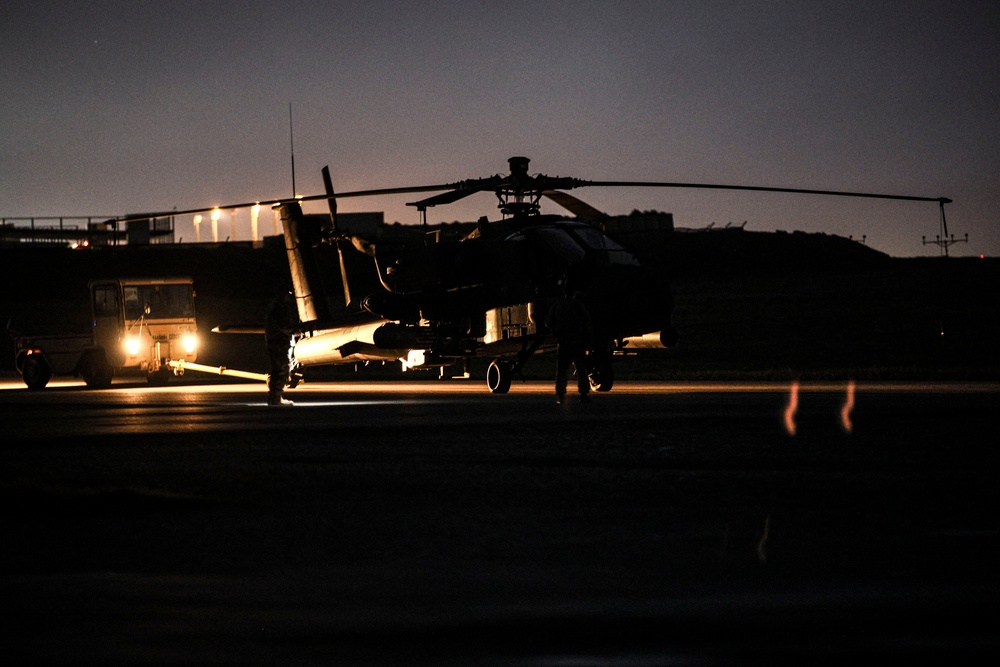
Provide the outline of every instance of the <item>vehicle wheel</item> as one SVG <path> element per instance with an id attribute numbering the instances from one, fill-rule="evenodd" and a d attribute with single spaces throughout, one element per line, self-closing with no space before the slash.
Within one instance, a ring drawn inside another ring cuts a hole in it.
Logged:
<path id="1" fill-rule="evenodd" d="M 499 359 L 493 361 L 490 365 L 487 372 L 487 384 L 491 393 L 498 394 L 506 394 L 510 388 L 512 377 L 512 369 L 510 363 Z"/>
<path id="2" fill-rule="evenodd" d="M 34 390 L 38 390 L 44 388 L 51 377 L 51 371 L 48 366 L 43 360 L 30 356 L 24 359 L 21 370 L 23 379 L 28 388 Z"/>
<path id="3" fill-rule="evenodd" d="M 113 369 L 107 362 L 105 354 L 103 350 L 92 350 L 82 362 L 81 373 L 88 387 L 96 389 L 107 388 L 112 384 L 113 374 Z"/>
<path id="4" fill-rule="evenodd" d="M 610 391 L 614 383 L 614 377 L 613 366 L 609 363 L 602 363 L 594 368 L 589 375 L 590 386 L 596 391 L 601 392 L 606 392 Z"/>
<path id="5" fill-rule="evenodd" d="M 169 368 L 161 368 L 159 371 L 147 372 L 147 380 L 150 385 L 155 386 L 164 386 L 168 384 L 173 374 Z"/>

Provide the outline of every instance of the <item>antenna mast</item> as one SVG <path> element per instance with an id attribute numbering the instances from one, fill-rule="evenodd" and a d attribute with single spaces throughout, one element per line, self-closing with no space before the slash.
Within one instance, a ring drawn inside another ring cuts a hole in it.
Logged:
<path id="1" fill-rule="evenodd" d="M 938 245 L 941 249 L 942 256 L 947 257 L 949 256 L 948 248 L 952 245 L 963 242 L 968 242 L 968 234 L 966 233 L 964 239 L 955 239 L 953 234 L 949 236 L 946 221 L 944 208 L 945 200 L 940 200 L 940 234 L 935 237 L 932 241 L 927 240 L 926 236 L 922 237 L 922 241 L 924 245 L 931 244 Z"/>
<path id="2" fill-rule="evenodd" d="M 290 101 L 289 106 L 289 121 L 290 141 L 291 163 L 292 187 L 292 195 L 293 199 L 297 195 L 295 177 L 294 141 L 292 115 L 292 104 Z"/>

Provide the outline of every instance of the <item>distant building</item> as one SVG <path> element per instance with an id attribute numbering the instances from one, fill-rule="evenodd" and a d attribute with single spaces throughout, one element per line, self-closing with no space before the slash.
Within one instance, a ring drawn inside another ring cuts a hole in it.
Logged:
<path id="1" fill-rule="evenodd" d="M 340 229 L 346 233 L 360 236 L 364 238 L 374 238 L 377 236 L 384 225 L 384 212 L 361 212 L 359 213 L 338 213 L 337 218 L 337 224 Z"/>
<path id="2" fill-rule="evenodd" d="M 63 217 L 43 217 L 3 218 L 0 222 L 0 245 L 9 247 L 58 246 L 80 247 L 110 245 L 117 243 L 115 218 L 108 216 L 78 217 L 65 216 Z"/>
<path id="3" fill-rule="evenodd" d="M 170 216 L 157 217 L 140 220 L 126 220 L 124 234 L 119 233 L 119 220 L 111 216 L 65 216 L 55 217 L 4 218 L 0 227 L 0 244 L 7 246 L 58 246 L 81 247 L 117 245 L 123 243 L 134 245 L 169 244 L 175 243 L 174 217 Z M 140 217 L 145 214 L 134 214 L 125 218 Z"/>
<path id="4" fill-rule="evenodd" d="M 146 245 L 169 244 L 175 243 L 174 222 L 174 216 L 165 216 L 134 220 L 126 220 L 126 241 L 128 245 Z M 125 218 L 138 217 L 148 214 L 131 214 Z"/>

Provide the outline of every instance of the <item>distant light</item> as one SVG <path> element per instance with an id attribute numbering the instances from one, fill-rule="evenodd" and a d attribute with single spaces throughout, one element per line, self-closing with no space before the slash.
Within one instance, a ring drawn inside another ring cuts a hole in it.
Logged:
<path id="1" fill-rule="evenodd" d="M 251 208 L 251 238 L 253 242 L 258 242 L 258 223 L 259 213 L 261 209 L 259 202 Z"/>
<path id="2" fill-rule="evenodd" d="M 193 354 L 197 346 L 197 340 L 196 336 L 192 335 L 188 335 L 183 338 L 184 349 L 187 354 Z"/>
<path id="3" fill-rule="evenodd" d="M 128 353 L 132 356 L 138 355 L 139 349 L 139 338 L 136 336 L 130 336 L 126 341 L 126 346 Z"/>
<path id="4" fill-rule="evenodd" d="M 211 211 L 212 229 L 212 239 L 213 243 L 218 243 L 218 221 L 221 215 L 221 210 L 217 207 Z"/>

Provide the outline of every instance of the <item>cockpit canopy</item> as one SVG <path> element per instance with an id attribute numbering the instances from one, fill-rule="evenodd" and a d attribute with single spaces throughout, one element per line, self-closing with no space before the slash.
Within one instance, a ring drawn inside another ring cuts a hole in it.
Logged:
<path id="1" fill-rule="evenodd" d="M 639 266 L 639 261 L 633 254 L 598 229 L 589 225 L 573 222 L 564 222 L 559 224 L 540 226 L 519 231 L 510 235 L 506 240 L 517 241 L 528 239 L 534 236 L 541 241 L 566 264 L 573 264 L 587 259 L 601 265 Z"/>

